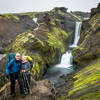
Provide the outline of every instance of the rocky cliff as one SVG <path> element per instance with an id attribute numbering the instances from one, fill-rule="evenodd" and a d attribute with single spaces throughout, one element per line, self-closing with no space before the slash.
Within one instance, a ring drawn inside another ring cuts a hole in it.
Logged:
<path id="1" fill-rule="evenodd" d="M 72 74 L 67 76 L 67 80 L 68 82 L 65 89 L 66 93 L 64 95 L 60 96 L 59 100 L 63 99 L 66 100 L 99 100 L 100 98 L 100 94 L 99 96 L 100 90 L 100 35 L 99 37 L 100 31 L 100 4 L 98 4 L 98 7 L 93 10 L 92 8 L 91 17 L 86 23 L 88 23 L 87 26 L 88 27 L 83 28 L 82 32 L 81 33 L 80 41 L 79 42 L 79 46 L 73 51 L 73 55 L 74 63 L 78 65 L 79 70 Z M 86 24 L 82 23 L 84 24 L 83 26 Z"/>

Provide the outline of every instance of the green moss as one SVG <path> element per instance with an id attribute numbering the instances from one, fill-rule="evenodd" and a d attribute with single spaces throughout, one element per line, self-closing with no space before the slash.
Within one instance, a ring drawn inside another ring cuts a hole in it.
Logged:
<path id="1" fill-rule="evenodd" d="M 96 62 L 92 65 L 88 66 L 79 72 L 73 77 L 76 79 L 77 79 L 74 83 L 74 85 L 72 89 L 69 93 L 68 96 L 75 95 L 79 95 L 83 93 L 84 93 L 90 89 L 95 88 L 100 85 L 98 82 L 99 82 L 100 78 L 100 59 L 96 60 Z M 89 93 L 79 98 L 81 98 L 87 96 L 91 94 L 92 93 L 88 92 Z M 94 90 L 94 92 L 92 94 L 96 92 Z"/>
<path id="2" fill-rule="evenodd" d="M 48 42 L 50 46 L 53 46 L 57 48 L 57 47 L 61 47 L 62 45 L 61 41 L 59 40 L 51 34 L 48 33 L 48 38 L 50 38 L 46 41 Z"/>
<path id="3" fill-rule="evenodd" d="M 50 21 L 50 24 L 54 26 L 56 25 L 54 21 Z"/>
<path id="4" fill-rule="evenodd" d="M 83 20 L 74 14 L 72 13 L 69 13 L 79 21 L 81 21 Z"/>
<path id="5" fill-rule="evenodd" d="M 18 16 L 11 14 L 4 14 L 0 16 L 0 18 L 7 18 L 9 21 L 12 17 L 13 18 L 16 20 L 20 20 Z"/>
<path id="6" fill-rule="evenodd" d="M 33 18 L 31 19 L 35 18 L 35 13 L 32 13 L 30 16 L 30 18 Z"/>
<path id="7" fill-rule="evenodd" d="M 18 16 L 13 16 L 14 19 L 19 20 L 20 20 Z"/>
<path id="8" fill-rule="evenodd" d="M 58 14 L 64 16 L 64 13 L 60 10 L 58 10 Z"/>
<path id="9" fill-rule="evenodd" d="M 63 40 L 62 39 L 66 38 L 67 40 L 67 33 L 66 33 L 62 30 L 56 27 L 53 27 L 53 32 L 52 33 L 50 32 L 46 33 L 48 34 L 48 38 L 47 42 L 50 46 L 54 46 L 56 48 L 61 48 L 61 52 L 64 52 L 65 48 L 64 50 Z"/>

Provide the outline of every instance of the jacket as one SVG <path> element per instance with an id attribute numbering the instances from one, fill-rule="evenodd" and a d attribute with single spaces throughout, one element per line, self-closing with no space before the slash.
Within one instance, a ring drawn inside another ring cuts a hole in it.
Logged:
<path id="1" fill-rule="evenodd" d="M 29 62 L 27 61 L 26 63 L 22 63 L 21 70 L 26 70 L 24 71 L 28 74 L 30 74 L 30 71 L 31 67 Z"/>
<path id="2" fill-rule="evenodd" d="M 6 74 L 9 75 L 9 74 L 19 72 L 21 70 L 21 66 L 22 64 L 21 60 L 16 61 L 16 59 L 14 59 L 10 61 L 6 67 Z"/>

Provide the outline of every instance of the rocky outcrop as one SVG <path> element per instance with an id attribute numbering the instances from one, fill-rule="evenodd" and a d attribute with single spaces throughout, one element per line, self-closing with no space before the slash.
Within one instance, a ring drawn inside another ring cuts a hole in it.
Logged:
<path id="1" fill-rule="evenodd" d="M 83 20 L 89 19 L 91 14 L 88 12 L 75 11 L 74 12 L 70 12 L 74 14 Z"/>
<path id="2" fill-rule="evenodd" d="M 92 8 L 91 11 L 91 16 L 92 18 L 95 14 L 100 13 L 100 3 L 99 3 L 97 8 Z"/>
<path id="3" fill-rule="evenodd" d="M 0 91 L 1 92 L 0 95 L 0 100 L 6 100 L 4 99 L 11 100 L 56 100 L 56 92 L 54 86 L 51 82 L 47 80 L 42 80 L 44 81 L 37 82 L 33 80 L 31 80 L 31 84 L 32 82 L 31 86 L 31 90 L 30 94 L 27 95 L 23 98 L 21 97 L 19 93 L 18 84 L 16 84 L 16 97 L 14 97 L 14 98 L 10 96 L 9 85 L 9 84 L 5 86 L 2 90 L 2 93 L 1 90 Z"/>
<path id="4" fill-rule="evenodd" d="M 0 54 L 0 72 L 5 72 L 5 67 L 7 63 L 8 59 L 7 58 L 7 54 Z"/>
<path id="5" fill-rule="evenodd" d="M 35 23 L 32 19 L 34 16 L 28 14 L 24 15 L 26 14 L 18 14 L 20 15 L 12 14 L 3 14 L 5 15 L 0 15 L 0 49 L 1 47 L 4 48 L 10 44 L 16 37 L 17 35 L 30 29 L 35 29 L 33 28 L 37 27 L 37 23 L 36 25 Z M 3 50 L 1 52 L 1 48 L 0 50 L 1 54 Z"/>

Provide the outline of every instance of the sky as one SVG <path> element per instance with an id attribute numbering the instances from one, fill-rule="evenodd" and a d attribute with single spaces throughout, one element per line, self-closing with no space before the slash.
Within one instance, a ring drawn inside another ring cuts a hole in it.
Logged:
<path id="1" fill-rule="evenodd" d="M 55 7 L 64 7 L 68 8 L 68 11 L 79 11 L 90 12 L 90 9 L 96 7 L 97 7 L 97 5 L 100 1 L 100 0 L 0 0 L 0 13 L 15 13 L 26 12 L 41 11 L 48 11 L 54 8 Z"/>

